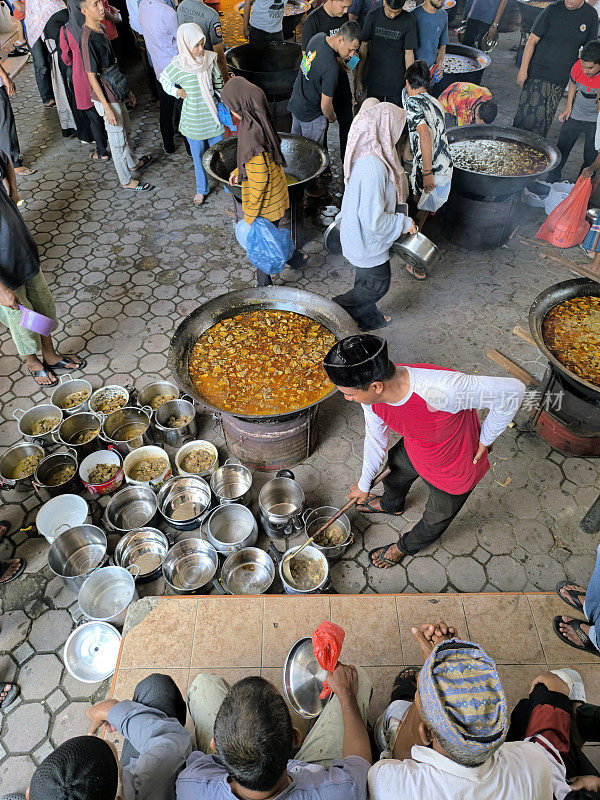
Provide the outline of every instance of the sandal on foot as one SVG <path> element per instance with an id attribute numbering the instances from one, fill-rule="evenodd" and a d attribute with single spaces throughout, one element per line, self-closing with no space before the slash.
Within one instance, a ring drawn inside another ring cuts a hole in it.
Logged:
<path id="1" fill-rule="evenodd" d="M 152 155 L 144 155 L 139 159 L 139 163 L 132 170 L 132 172 L 141 172 L 152 163 L 154 159 Z"/>
<path id="2" fill-rule="evenodd" d="M 54 372 L 71 372 L 85 367 L 87 363 L 85 359 L 80 359 L 76 357 L 68 355 L 66 356 L 62 356 L 56 364 L 48 364 L 44 359 L 42 363 L 45 369 Z"/>
<path id="3" fill-rule="evenodd" d="M 15 574 L 6 580 L 2 580 L 3 577 L 12 565 L 7 561 L 0 561 L 0 586 L 5 585 L 18 578 L 24 571 L 26 567 L 27 563 L 23 558 L 17 558 L 20 564 Z"/>
<path id="4" fill-rule="evenodd" d="M 422 272 L 418 272 L 414 266 L 407 264 L 405 267 L 409 274 L 417 280 L 422 281 L 427 279 L 427 273 L 423 270 Z"/>
<path id="5" fill-rule="evenodd" d="M 109 161 L 111 157 L 109 153 L 103 156 L 99 156 L 97 152 L 95 151 L 90 154 L 89 157 L 90 160 L 104 162 Z"/>
<path id="6" fill-rule="evenodd" d="M 18 697 L 20 690 L 17 684 L 5 683 L 4 686 L 8 685 L 11 687 L 6 693 L 4 697 L 0 702 L 0 711 L 6 708 Z"/>
<path id="7" fill-rule="evenodd" d="M 300 250 L 296 250 L 288 261 L 287 263 L 290 268 L 297 270 L 301 269 L 308 264 L 309 256 Z"/>
<path id="8" fill-rule="evenodd" d="M 387 320 L 383 314 L 382 316 L 382 320 L 370 326 L 360 325 L 359 326 L 362 332 L 368 332 L 376 330 L 387 327 L 392 324 L 392 319 Z"/>
<path id="9" fill-rule="evenodd" d="M 45 108 L 56 108 L 56 101 L 53 99 L 48 101 L 43 104 Z"/>
<path id="10" fill-rule="evenodd" d="M 371 565 L 379 569 L 387 569 L 390 567 L 398 565 L 402 561 L 403 556 L 396 561 L 387 558 L 386 555 L 390 548 L 396 545 L 396 541 L 384 546 L 385 547 L 377 547 L 369 551 L 368 556 Z M 378 566 L 373 563 L 375 558 L 384 562 L 385 566 Z M 379 555 L 374 556 L 377 552 Z"/>
<path id="11" fill-rule="evenodd" d="M 52 387 L 58 385 L 58 379 L 50 366 L 43 369 L 37 370 L 29 370 L 31 375 L 39 386 L 48 387 Z M 54 380 L 49 383 L 41 383 L 39 378 L 54 378 Z"/>
<path id="12" fill-rule="evenodd" d="M 141 182 L 134 187 L 122 187 L 124 190 L 137 192 L 148 191 L 152 190 L 155 188 L 153 184 L 147 183 L 142 184 Z"/>
<path id="13" fill-rule="evenodd" d="M 0 522 L 0 529 L 4 528 L 6 532 L 0 534 L 0 543 L 7 537 L 10 531 L 11 525 L 10 521 L 6 519 L 2 519 Z"/>
<path id="14" fill-rule="evenodd" d="M 15 174 L 17 175 L 28 176 L 32 175 L 37 172 L 36 171 L 36 170 L 31 168 L 25 167 L 21 166 L 23 167 L 16 167 L 15 170 Z"/>
<path id="15" fill-rule="evenodd" d="M 394 687 L 391 696 L 391 702 L 398 700 L 405 700 L 412 702 L 414 699 L 417 687 L 417 678 L 420 668 L 412 667 L 406 667 L 396 677 L 394 681 Z"/>
<path id="16" fill-rule="evenodd" d="M 583 613 L 583 605 L 579 599 L 579 594 L 585 594 L 585 590 L 577 591 L 567 589 L 568 599 L 560 592 L 567 586 L 574 585 L 572 581 L 563 580 L 557 583 L 555 587 L 556 592 L 560 598 L 562 600 L 568 605 L 578 611 Z"/>
<path id="17" fill-rule="evenodd" d="M 562 616 L 555 616 L 553 620 L 553 628 L 559 639 L 569 646 L 577 650 L 587 652 L 600 657 L 600 651 L 594 646 L 589 637 L 581 628 L 581 624 L 590 624 L 585 620 L 580 620 L 572 619 L 566 622 L 563 620 Z M 559 625 L 561 624 L 568 627 L 575 633 L 582 643 L 581 647 L 568 639 L 560 630 Z"/>
<path id="18" fill-rule="evenodd" d="M 403 511 L 391 512 L 387 512 L 380 508 L 377 508 L 371 505 L 371 501 L 372 501 L 381 497 L 380 495 L 369 495 L 365 501 L 356 505 L 356 509 L 360 512 L 367 514 L 378 514 L 376 513 L 395 515 L 399 516 L 405 512 Z"/>

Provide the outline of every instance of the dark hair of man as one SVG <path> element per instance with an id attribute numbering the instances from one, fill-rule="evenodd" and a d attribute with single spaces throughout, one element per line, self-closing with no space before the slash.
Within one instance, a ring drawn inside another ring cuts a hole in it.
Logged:
<path id="1" fill-rule="evenodd" d="M 589 62 L 597 64 L 600 64 L 600 40 L 596 39 L 588 42 L 584 45 L 581 51 L 580 60 L 584 62 Z"/>
<path id="2" fill-rule="evenodd" d="M 389 359 L 384 375 L 380 377 L 376 378 L 369 383 L 363 386 L 355 387 L 360 391 L 367 391 L 371 386 L 373 382 L 385 382 L 390 380 L 394 377 L 396 370 L 396 365 Z"/>
<path id="3" fill-rule="evenodd" d="M 481 102 L 476 106 L 476 110 L 483 123 L 487 124 L 491 124 L 496 118 L 498 110 L 497 104 L 491 100 Z"/>
<path id="4" fill-rule="evenodd" d="M 349 42 L 356 40 L 360 41 L 361 37 L 361 28 L 358 22 L 353 20 L 351 20 L 344 23 L 338 30 L 337 35 L 344 39 L 344 41 Z"/>
<path id="5" fill-rule="evenodd" d="M 430 69 L 426 61 L 422 60 L 417 60 L 406 69 L 405 78 L 412 89 L 424 88 L 428 91 L 430 87 L 431 78 Z"/>
<path id="6" fill-rule="evenodd" d="M 231 777 L 244 788 L 253 791 L 268 791 L 275 786 L 286 769 L 292 751 L 293 733 L 291 718 L 284 699 L 271 683 L 260 677 L 249 677 L 235 683 L 219 708 L 214 727 L 214 740 L 218 756 Z"/>
<path id="7" fill-rule="evenodd" d="M 407 0 L 385 0 L 386 4 L 390 9 L 396 11 L 402 9 L 406 1 Z"/>

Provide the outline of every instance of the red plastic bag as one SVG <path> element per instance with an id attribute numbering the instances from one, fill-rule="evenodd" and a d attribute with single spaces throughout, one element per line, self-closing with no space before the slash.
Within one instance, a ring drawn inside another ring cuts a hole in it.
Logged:
<path id="1" fill-rule="evenodd" d="M 338 662 L 345 635 L 345 631 L 339 626 L 328 621 L 323 621 L 312 634 L 313 652 L 321 668 L 330 672 L 334 670 Z M 324 699 L 330 695 L 331 691 L 326 680 L 320 695 L 320 699 Z"/>
<path id="2" fill-rule="evenodd" d="M 562 248 L 566 248 L 582 244 L 590 226 L 585 217 L 592 189 L 591 184 L 591 179 L 580 176 L 570 193 L 549 215 L 536 234 L 536 238 L 542 239 L 555 246 Z"/>

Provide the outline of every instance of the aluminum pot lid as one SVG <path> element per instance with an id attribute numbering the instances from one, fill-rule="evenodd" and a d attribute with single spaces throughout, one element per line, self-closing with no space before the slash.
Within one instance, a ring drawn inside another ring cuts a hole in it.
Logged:
<path id="1" fill-rule="evenodd" d="M 298 640 L 291 648 L 286 658 L 283 670 L 283 684 L 285 693 L 289 703 L 295 713 L 304 718 L 311 719 L 317 718 L 327 704 L 329 698 L 323 700 L 319 697 L 327 672 L 320 667 L 314 654 L 311 637 L 305 637 Z"/>
<path id="2" fill-rule="evenodd" d="M 100 682 L 112 676 L 116 668 L 122 635 L 109 623 L 92 621 L 84 624 L 71 633 L 64 647 L 64 662 L 68 671 L 75 679 L 88 683 Z"/>

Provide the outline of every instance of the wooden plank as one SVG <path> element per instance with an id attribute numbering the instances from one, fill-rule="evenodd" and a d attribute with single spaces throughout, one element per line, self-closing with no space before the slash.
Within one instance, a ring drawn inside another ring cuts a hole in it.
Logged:
<path id="1" fill-rule="evenodd" d="M 535 341 L 532 336 L 529 330 L 518 324 L 517 324 L 513 330 L 514 335 L 515 334 L 528 343 L 532 345 L 537 346 Z"/>
<path id="2" fill-rule="evenodd" d="M 522 381 L 527 386 L 537 386 L 538 382 L 536 379 L 505 356 L 495 349 L 491 348 L 486 351 L 486 356 L 504 369 L 516 378 Z"/>

